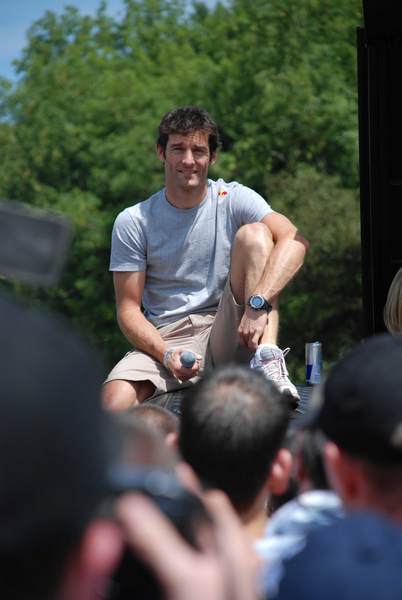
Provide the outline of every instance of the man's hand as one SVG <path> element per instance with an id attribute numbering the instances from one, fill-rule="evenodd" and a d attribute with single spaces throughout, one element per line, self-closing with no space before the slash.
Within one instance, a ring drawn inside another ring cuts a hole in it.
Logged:
<path id="1" fill-rule="evenodd" d="M 238 331 L 241 345 L 245 346 L 253 350 L 257 348 L 260 340 L 263 334 L 268 321 L 268 313 L 264 310 L 257 311 L 248 306 L 247 306 L 239 326 Z"/>
<path id="2" fill-rule="evenodd" d="M 196 359 L 194 365 L 191 367 L 184 367 L 180 360 L 180 356 L 182 352 L 186 350 L 186 348 L 177 348 L 172 351 L 167 360 L 165 366 L 173 375 L 177 379 L 180 381 L 186 381 L 198 375 L 200 368 L 202 357 L 196 353 Z"/>

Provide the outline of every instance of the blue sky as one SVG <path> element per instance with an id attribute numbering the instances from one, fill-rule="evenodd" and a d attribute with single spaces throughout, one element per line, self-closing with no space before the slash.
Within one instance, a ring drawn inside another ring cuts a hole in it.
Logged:
<path id="1" fill-rule="evenodd" d="M 47 10 L 57 13 L 62 13 L 64 5 L 73 5 L 78 7 L 81 13 L 94 15 L 100 3 L 100 0 L 0 0 L 0 76 L 15 81 L 15 75 L 12 61 L 20 56 L 22 50 L 26 43 L 26 32 L 32 23 L 42 17 Z M 123 0 L 107 0 L 108 12 L 114 16 L 121 14 L 124 5 Z M 213 5 L 215 0 L 208 0 L 206 4 Z"/>
<path id="2" fill-rule="evenodd" d="M 94 14 L 100 4 L 100 0 L 0 0 L 0 75 L 8 79 L 15 80 L 15 74 L 12 64 L 12 60 L 19 57 L 22 49 L 26 43 L 26 33 L 31 24 L 43 16 L 47 10 L 57 13 L 61 13 L 65 5 L 74 5 L 78 7 L 83 14 Z M 123 0 L 108 0 L 108 4 L 109 12 L 114 15 L 118 15 L 123 6 Z"/>

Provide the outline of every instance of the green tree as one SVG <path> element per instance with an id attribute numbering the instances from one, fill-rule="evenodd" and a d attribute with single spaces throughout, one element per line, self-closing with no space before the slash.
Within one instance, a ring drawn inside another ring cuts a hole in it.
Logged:
<path id="1" fill-rule="evenodd" d="M 272 176 L 269 185 L 269 195 L 276 210 L 289 216 L 298 226 L 310 242 L 311 246 L 303 269 L 281 296 L 281 329 L 280 338 L 283 346 L 291 346 L 293 351 L 289 356 L 288 362 L 293 372 L 297 372 L 299 381 L 303 380 L 304 351 L 305 343 L 317 340 L 323 342 L 323 354 L 326 367 L 334 362 L 354 343 L 362 337 L 361 306 L 359 204 L 356 192 L 342 187 L 339 178 L 332 176 L 324 176 L 309 166 L 300 164 L 295 174 L 283 173 Z"/>
<path id="2" fill-rule="evenodd" d="M 204 4 L 162 0 L 126 0 L 124 14 L 120 20 L 110 17 L 103 2 L 94 18 L 82 15 L 76 7 L 68 6 L 59 17 L 49 11 L 29 30 L 28 41 L 18 65 L 19 80 L 15 87 L 0 79 L 0 196 L 55 210 L 70 217 L 75 228 L 74 242 L 60 287 L 50 290 L 32 290 L 20 285 L 15 287 L 18 293 L 52 307 L 76 321 L 102 349 L 111 365 L 128 346 L 115 323 L 113 292 L 108 266 L 111 227 L 116 214 L 124 207 L 142 200 L 162 185 L 162 169 L 154 154 L 156 127 L 163 113 L 179 104 L 200 104 L 210 111 L 220 125 L 224 149 L 211 174 L 239 180 L 268 196 L 274 208 L 290 216 L 313 245 L 305 268 L 283 296 L 282 340 L 295 347 L 295 361 L 303 364 L 302 348 L 306 340 L 321 338 L 329 362 L 359 338 L 360 307 L 357 184 L 357 133 L 355 68 L 355 29 L 361 19 L 360 0 L 303 0 L 297 3 L 286 0 L 233 0 L 209 10 Z"/>
<path id="3" fill-rule="evenodd" d="M 300 162 L 313 165 L 321 171 L 339 176 L 346 187 L 357 187 L 357 132 L 355 66 L 355 30 L 361 19 L 361 0 L 341 0 L 337 3 L 319 0 L 304 0 L 300 2 L 285 2 L 281 0 L 234 0 L 227 7 L 217 6 L 216 14 L 196 13 L 199 27 L 196 49 L 211 56 L 216 66 L 208 90 L 214 101 L 214 111 L 223 129 L 225 148 L 228 152 L 228 175 L 244 180 L 254 188 L 261 190 L 264 173 L 295 169 Z M 214 28 L 214 18 L 220 21 Z"/>

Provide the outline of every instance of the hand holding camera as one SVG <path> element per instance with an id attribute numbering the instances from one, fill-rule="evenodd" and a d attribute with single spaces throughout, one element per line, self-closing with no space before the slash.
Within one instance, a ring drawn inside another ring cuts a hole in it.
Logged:
<path id="1" fill-rule="evenodd" d="M 145 562 L 157 579 L 163 591 L 162 597 L 173 600 L 256 600 L 255 581 L 258 564 L 249 544 L 245 537 L 238 519 L 225 495 L 221 492 L 214 491 L 206 493 L 204 503 L 212 522 L 199 523 L 196 533 L 198 549 L 188 544 L 150 499 L 138 494 L 126 494 L 117 501 L 117 514 L 126 534 L 130 549 Z M 134 596 L 142 599 L 148 597 L 140 595 Z"/>

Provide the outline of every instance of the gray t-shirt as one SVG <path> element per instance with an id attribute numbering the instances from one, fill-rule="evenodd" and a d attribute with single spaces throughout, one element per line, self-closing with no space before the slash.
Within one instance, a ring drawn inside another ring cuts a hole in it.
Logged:
<path id="1" fill-rule="evenodd" d="M 147 272 L 142 302 L 145 316 L 156 326 L 161 326 L 192 313 L 213 312 L 217 307 L 229 272 L 231 247 L 237 230 L 244 224 L 261 221 L 272 210 L 263 198 L 252 190 L 236 182 L 226 183 L 221 178 L 217 181 L 208 180 L 208 190 L 206 196 L 198 206 L 190 209 L 176 208 L 167 201 L 164 188 L 148 199 L 124 210 L 117 216 L 113 229 L 110 271 L 133 272 L 138 271 Z"/>

